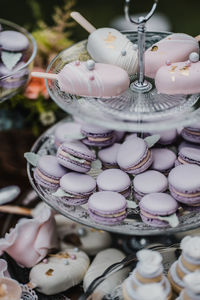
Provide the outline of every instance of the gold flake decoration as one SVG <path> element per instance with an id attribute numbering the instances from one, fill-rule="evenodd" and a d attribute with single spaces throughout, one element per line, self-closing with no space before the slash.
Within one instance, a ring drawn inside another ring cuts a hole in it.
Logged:
<path id="1" fill-rule="evenodd" d="M 153 47 L 152 45 L 151 51 L 154 52 L 158 51 L 158 47 L 159 46 L 155 45 Z"/>
<path id="2" fill-rule="evenodd" d="M 170 73 L 174 73 L 177 67 L 178 66 L 172 66 L 170 72 Z"/>
<path id="3" fill-rule="evenodd" d="M 61 253 L 53 254 L 48 255 L 51 257 L 62 258 L 60 259 L 64 258 L 65 259 L 70 258 L 70 255 L 66 252 L 59 252 Z"/>
<path id="4" fill-rule="evenodd" d="M 182 68 L 181 67 L 180 71 L 183 76 L 189 76 L 189 66 L 186 66 Z"/>
<path id="5" fill-rule="evenodd" d="M 52 275 L 54 271 L 54 270 L 50 268 L 50 269 L 47 270 L 45 274 L 45 275 L 49 276 L 53 276 Z"/>
<path id="6" fill-rule="evenodd" d="M 116 40 L 116 36 L 112 35 L 109 31 L 107 38 L 105 40 L 106 43 L 112 43 Z"/>

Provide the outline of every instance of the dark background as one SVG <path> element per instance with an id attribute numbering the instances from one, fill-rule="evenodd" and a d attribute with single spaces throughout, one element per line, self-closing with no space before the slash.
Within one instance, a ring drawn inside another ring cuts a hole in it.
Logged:
<path id="1" fill-rule="evenodd" d="M 0 0 L 0 17 L 4 18 L 26 27 L 30 30 L 34 29 L 35 20 L 39 16 L 49 24 L 51 23 L 51 15 L 55 6 L 59 6 L 63 4 L 63 0 Z M 157 11 L 161 12 L 167 16 L 172 24 L 172 30 L 175 32 L 182 32 L 190 34 L 194 36 L 200 34 L 200 0 L 160 0 Z M 76 9 L 80 12 L 97 27 L 108 26 L 110 20 L 118 15 L 123 15 L 123 8 L 124 0 L 77 0 Z M 152 0 L 132 0 L 134 8 L 133 13 L 136 13 L 146 11 L 150 9 L 153 2 Z M 76 30 L 75 39 L 78 40 L 87 37 L 87 33 L 78 26 Z M 36 16 L 33 16 L 32 9 L 35 5 L 40 7 Z"/>

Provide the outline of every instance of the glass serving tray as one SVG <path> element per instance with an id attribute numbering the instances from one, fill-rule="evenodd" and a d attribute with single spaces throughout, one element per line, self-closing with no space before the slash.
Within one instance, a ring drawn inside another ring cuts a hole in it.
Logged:
<path id="1" fill-rule="evenodd" d="M 115 98 L 105 99 L 86 97 L 80 97 L 62 92 L 59 87 L 57 80 L 46 80 L 47 89 L 52 99 L 65 111 L 78 117 L 84 121 L 95 124 L 118 130 L 143 132 L 147 131 L 164 130 L 181 126 L 185 126 L 197 121 L 200 117 L 200 99 L 199 95 L 168 95 L 158 94 L 152 79 L 149 79 L 153 87 L 151 91 L 144 93 L 135 92 L 130 88 L 120 96 Z M 87 40 L 78 43 L 58 54 L 53 60 L 47 68 L 47 72 L 57 73 L 68 63 L 75 60 L 79 60 L 84 61 L 91 58 L 86 50 Z M 165 32 L 146 32 L 146 49 L 171 33 Z M 137 43 L 137 32 L 124 32 L 132 42 Z M 133 82 L 137 78 L 133 76 L 129 79 Z"/>
<path id="2" fill-rule="evenodd" d="M 168 227 L 166 228 L 157 228 L 151 227 L 143 223 L 141 220 L 138 209 L 128 209 L 128 217 L 121 224 L 112 226 L 102 225 L 95 222 L 89 217 L 87 209 L 87 205 L 76 207 L 68 206 L 62 201 L 56 197 L 52 195 L 50 191 L 42 187 L 36 183 L 33 174 L 33 168 L 28 162 L 27 167 L 28 177 L 33 188 L 37 193 L 41 199 L 58 212 L 68 218 L 85 225 L 98 229 L 126 235 L 148 236 L 157 235 L 167 235 L 190 230 L 196 228 L 200 226 L 200 214 L 197 212 L 191 212 L 179 217 L 180 223 L 177 227 L 173 228 Z M 53 126 L 37 139 L 31 150 L 32 152 L 37 153 L 43 155 L 48 154 L 55 155 L 56 151 L 54 144 L 54 132 L 57 126 L 64 122 L 70 121 L 72 119 L 68 118 Z"/>

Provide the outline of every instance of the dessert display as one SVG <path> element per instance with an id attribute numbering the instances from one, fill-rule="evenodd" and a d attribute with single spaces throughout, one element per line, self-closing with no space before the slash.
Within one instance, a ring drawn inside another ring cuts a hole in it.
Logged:
<path id="1" fill-rule="evenodd" d="M 120 261 L 125 257 L 124 253 L 120 251 L 117 249 L 112 248 L 108 248 L 108 249 L 100 251 L 95 257 L 89 268 L 86 273 L 83 282 L 83 286 L 85 291 L 86 291 L 90 284 L 99 276 L 110 266 Z M 97 299 L 95 300 L 101 299 L 106 295 L 112 292 L 114 288 L 115 288 L 122 283 L 124 279 L 128 276 L 130 269 L 127 267 L 111 275 L 100 284 L 99 284 L 92 295 L 92 299 Z"/>
<path id="2" fill-rule="evenodd" d="M 135 176 L 133 182 L 134 191 L 134 195 L 137 200 L 141 200 L 146 194 L 157 193 L 165 192 L 168 188 L 168 181 L 165 175 L 157 171 L 151 170 L 149 170 Z"/>
<path id="3" fill-rule="evenodd" d="M 176 214 L 178 209 L 178 204 L 176 200 L 171 196 L 169 194 L 163 193 L 152 193 L 146 195 L 141 199 L 139 204 L 140 210 L 140 215 L 144 223 L 149 224 L 152 226 L 159 227 L 165 227 L 169 225 L 169 224 L 173 227 L 177 226 L 179 222 L 178 218 Z"/>
<path id="4" fill-rule="evenodd" d="M 96 63 L 92 60 L 88 60 L 87 62 L 83 62 L 79 61 L 71 62 L 65 65 L 61 71 L 57 74 L 34 72 L 32 72 L 31 76 L 35 77 L 51 79 L 57 79 L 60 90 L 66 93 L 82 96 L 88 97 L 96 97 L 105 98 L 114 97 L 120 95 L 128 89 L 130 81 L 127 72 L 121 68 L 117 66 L 106 64 Z"/>
<path id="5" fill-rule="evenodd" d="M 171 66 L 172 63 L 182 62 L 183 61 L 187 61 L 191 52 L 199 53 L 199 48 L 198 41 L 194 38 L 186 34 L 179 33 L 175 33 L 163 39 L 157 43 L 151 46 L 145 53 L 145 75 L 151 78 L 155 78 L 159 69 L 167 64 Z"/>
<path id="6" fill-rule="evenodd" d="M 101 230 L 97 230 L 77 223 L 72 221 L 61 215 L 57 214 L 55 217 L 58 235 L 60 240 L 60 246 L 62 251 L 68 248 L 74 248 L 74 246 L 78 246 L 80 250 L 85 251 L 88 255 L 92 256 L 96 255 L 100 251 L 110 247 L 112 242 L 111 235 L 107 232 Z"/>
<path id="7" fill-rule="evenodd" d="M 199 74 L 200 66 L 199 58 L 199 54 L 195 53 L 190 53 L 190 58 L 192 54 L 197 54 L 197 60 L 192 60 L 185 62 L 173 63 L 169 66 L 162 66 L 157 72 L 155 78 L 155 84 L 157 89 L 159 93 L 174 95 L 179 94 L 196 94 L 200 93 L 199 82 L 200 78 Z"/>
<path id="8" fill-rule="evenodd" d="M 126 198 L 128 198 L 130 195 L 131 187 L 130 189 L 131 183 L 131 182 L 130 178 L 127 173 L 119 169 L 109 169 L 100 173 L 97 178 L 97 186 L 99 191 L 110 191 L 117 192 L 124 196 Z"/>
<path id="9" fill-rule="evenodd" d="M 97 29 L 92 26 L 86 19 L 77 12 L 72 12 L 71 14 L 72 18 L 76 20 L 81 26 L 87 30 L 90 34 L 88 38 L 87 48 L 88 52 L 93 59 L 97 62 L 109 64 L 116 65 L 126 70 L 128 74 L 132 75 L 136 73 L 138 68 L 137 45 L 132 43 L 127 37 L 117 30 L 112 28 L 103 28 Z"/>
<path id="10" fill-rule="evenodd" d="M 79 173 L 73 172 L 69 172 L 69 173 L 63 176 L 60 181 L 60 186 L 63 192 L 62 199 L 62 200 L 67 203 L 65 204 L 77 206 L 75 205 L 81 205 L 87 203 L 87 202 L 89 198 L 96 190 L 96 181 L 90 176 L 86 174 Z"/>
<path id="11" fill-rule="evenodd" d="M 123 295 L 125 300 L 130 300 L 132 299 L 139 300 L 139 298 L 133 298 L 137 296 L 137 290 L 139 287 L 143 288 L 146 284 L 150 284 L 157 283 L 163 288 L 165 296 L 168 300 L 172 299 L 172 293 L 170 284 L 168 280 L 163 273 L 162 258 L 161 254 L 155 251 L 145 249 L 137 252 L 138 263 L 136 267 L 130 275 L 124 282 L 122 287 L 123 291 Z"/>
<path id="12" fill-rule="evenodd" d="M 186 276 L 189 276 L 189 274 L 196 274 L 192 272 L 199 271 L 200 267 L 200 237 L 198 236 L 187 236 L 182 240 L 181 245 L 182 253 L 178 260 L 173 263 L 169 270 L 168 277 L 171 283 L 172 287 L 175 292 L 179 294 L 183 289 L 185 287 L 187 288 L 187 283 L 185 286 L 184 281 L 184 280 Z M 193 284 L 193 293 L 195 290 L 195 285 L 197 288 L 196 280 L 194 280 L 192 284 Z M 194 278 L 199 278 L 198 275 Z M 191 285 L 190 283 L 190 287 L 191 289 Z"/>
<path id="13" fill-rule="evenodd" d="M 200 296 L 200 272 L 198 271 L 196 271 L 184 276 L 184 280 L 183 278 L 185 288 L 184 288 L 179 297 L 177 300 L 182 300 L 186 299 L 191 300 L 198 300 Z"/>
<path id="14" fill-rule="evenodd" d="M 40 157 L 37 163 L 37 167 L 35 168 L 34 175 L 36 182 L 46 188 L 51 189 L 56 189 L 59 187 L 60 179 L 68 172 L 63 166 L 59 164 L 55 156 L 49 155 L 45 155 Z"/>
<path id="15" fill-rule="evenodd" d="M 83 124 L 81 128 L 81 132 L 85 138 L 81 141 L 85 144 L 89 146 L 102 147 L 107 147 L 113 144 L 115 139 L 115 134 L 113 130 L 110 130 L 106 128 L 88 124 Z"/>
<path id="16" fill-rule="evenodd" d="M 66 290 L 78 284 L 82 281 L 87 270 L 89 266 L 90 261 L 88 256 L 84 252 L 77 249 L 65 249 L 64 251 L 49 255 L 46 260 L 41 262 L 33 267 L 30 272 L 29 278 L 30 280 L 29 285 L 46 295 L 54 295 L 61 292 Z"/>
<path id="17" fill-rule="evenodd" d="M 127 206 L 127 203 L 125 197 L 119 193 L 110 191 L 100 191 L 102 192 L 97 192 L 90 196 L 88 203 L 88 210 L 90 217 L 100 224 L 105 224 L 112 225 L 117 224 L 121 222 L 126 218 L 127 214 L 126 210 Z"/>
<path id="18" fill-rule="evenodd" d="M 78 141 L 74 142 L 66 142 L 60 145 L 57 152 L 57 158 L 59 163 L 63 166 L 71 170 L 82 173 L 85 173 L 89 171 L 91 167 L 91 162 L 95 160 L 97 158 L 96 157 L 95 153 L 90 150 L 87 146 L 82 143 Z"/>

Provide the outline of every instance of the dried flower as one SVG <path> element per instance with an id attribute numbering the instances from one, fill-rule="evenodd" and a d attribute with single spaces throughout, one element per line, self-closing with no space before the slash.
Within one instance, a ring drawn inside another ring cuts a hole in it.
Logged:
<path id="1" fill-rule="evenodd" d="M 25 91 L 25 96 L 30 99 L 37 99 L 39 95 L 42 95 L 45 99 L 49 98 L 49 96 L 46 88 L 44 79 L 42 78 L 38 78 L 32 77 L 29 82 L 27 87 Z M 45 71 L 41 68 L 34 68 L 34 71 L 44 72 Z"/>
<path id="2" fill-rule="evenodd" d="M 45 126 L 47 126 L 53 124 L 56 120 L 56 119 L 55 115 L 53 111 L 45 111 L 41 113 L 40 116 L 40 122 Z"/>

